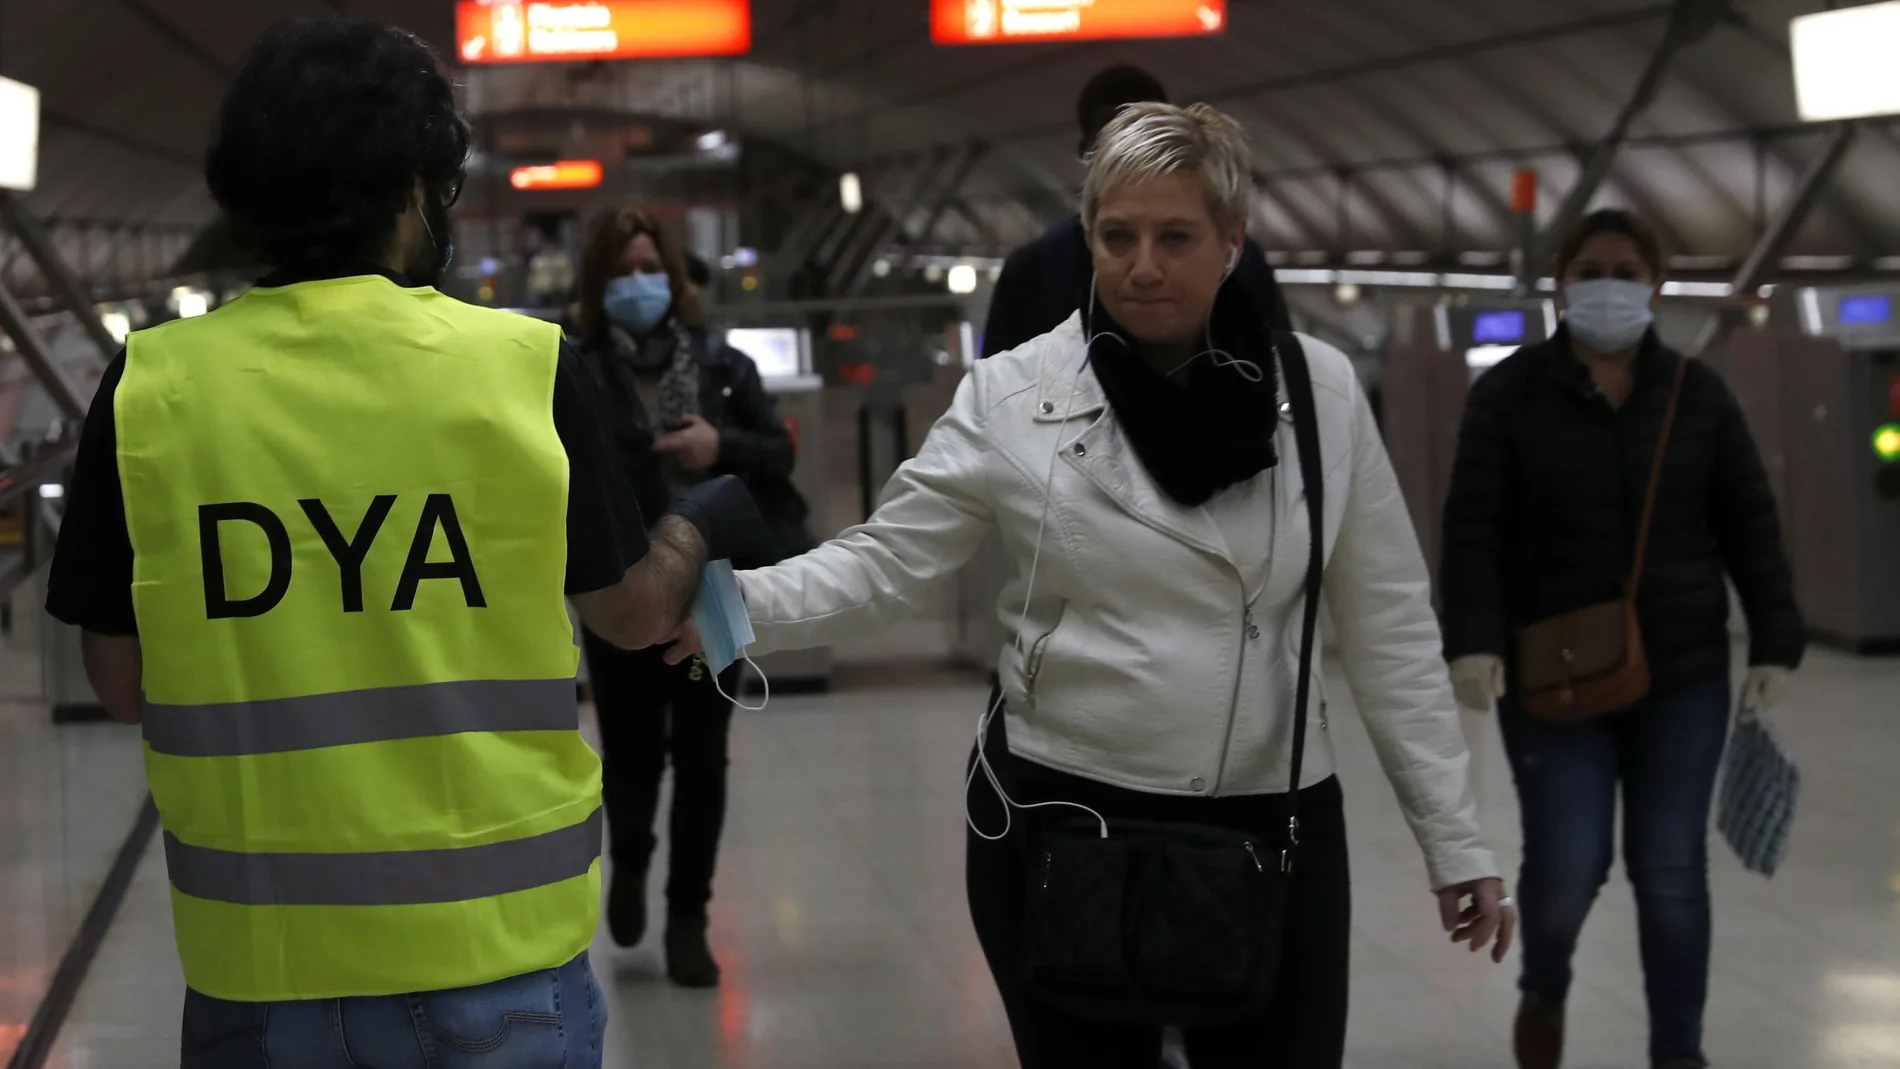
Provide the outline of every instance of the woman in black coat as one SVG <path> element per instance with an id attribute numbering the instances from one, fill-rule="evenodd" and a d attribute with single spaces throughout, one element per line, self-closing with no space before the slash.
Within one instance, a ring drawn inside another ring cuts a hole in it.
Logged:
<path id="1" fill-rule="evenodd" d="M 578 319 L 578 350 L 599 381 L 611 410 L 604 414 L 644 515 L 663 515 L 675 489 L 728 473 L 744 479 L 770 530 L 770 554 L 734 563 L 741 568 L 763 567 L 810 548 L 806 504 L 793 486 L 794 444 L 751 358 L 707 334 L 700 317 L 700 292 L 675 241 L 650 214 L 636 209 L 613 209 L 594 222 L 583 258 Z M 583 637 L 603 748 L 603 789 L 614 868 L 606 911 L 611 935 L 622 947 L 641 943 L 647 926 L 646 878 L 656 842 L 653 829 L 662 777 L 669 755 L 675 775 L 670 821 L 665 948 L 669 977 L 684 987 L 711 987 L 720 979 L 707 939 L 707 913 L 725 810 L 731 701 L 739 677 L 736 665 L 716 680 L 700 658 L 669 667 L 661 649 L 626 652 L 588 633 Z"/>
<path id="2" fill-rule="evenodd" d="M 1571 957 L 1591 905 L 1611 866 L 1618 786 L 1625 804 L 1624 856 L 1636 896 L 1650 1020 L 1652 1065 L 1674 1068 L 1706 1066 L 1701 1042 L 1711 946 L 1706 851 L 1709 812 L 1730 715 L 1729 579 L 1740 593 L 1752 639 L 1742 705 L 1757 713 L 1776 703 L 1802 657 L 1805 640 L 1771 490 L 1741 409 L 1716 372 L 1691 360 L 1665 459 L 1636 610 L 1654 683 L 1646 699 L 1627 709 L 1573 724 L 1539 720 L 1522 709 L 1513 635 L 1528 624 L 1623 597 L 1663 418 L 1682 357 L 1657 340 L 1652 311 L 1663 278 L 1663 255 L 1650 229 L 1626 211 L 1600 211 L 1586 218 L 1563 244 L 1557 271 L 1566 324 L 1551 341 L 1521 350 L 1481 378 L 1471 390 L 1445 517 L 1443 577 L 1446 651 L 1461 703 L 1478 710 L 1497 706 L 1521 804 L 1524 851 L 1519 893 L 1525 955 L 1515 1044 L 1522 1069 L 1556 1069 L 1560 1062 Z"/>

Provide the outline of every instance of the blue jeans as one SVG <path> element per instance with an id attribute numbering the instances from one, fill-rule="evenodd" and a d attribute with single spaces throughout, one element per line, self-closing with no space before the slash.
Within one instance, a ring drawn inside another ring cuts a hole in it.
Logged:
<path id="1" fill-rule="evenodd" d="M 1711 933 L 1706 851 L 1710 809 L 1730 716 L 1730 686 L 1725 678 L 1652 696 L 1628 710 L 1579 723 L 1559 724 L 1536 719 L 1507 699 L 1501 710 L 1501 725 L 1520 800 L 1524 850 L 1518 897 L 1523 949 L 1522 990 L 1547 1002 L 1562 1003 L 1572 983 L 1571 961 L 1586 917 L 1612 866 L 1618 782 L 1624 795 L 1624 857 L 1636 900 L 1654 1064 L 1673 1058 L 1702 1059 L 1702 1020 L 1707 997 Z"/>
<path id="2" fill-rule="evenodd" d="M 229 1002 L 189 991 L 184 1011 L 181 1069 L 600 1069 L 607 1010 L 585 952 L 567 965 L 469 988 L 405 995 L 265 1003 Z"/>

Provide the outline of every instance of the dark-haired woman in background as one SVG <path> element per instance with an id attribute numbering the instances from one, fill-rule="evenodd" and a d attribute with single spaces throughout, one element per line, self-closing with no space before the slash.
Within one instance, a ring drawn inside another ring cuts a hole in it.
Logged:
<path id="1" fill-rule="evenodd" d="M 805 503 L 790 481 L 795 447 L 751 358 L 707 334 L 701 316 L 701 293 L 676 242 L 648 212 L 625 208 L 607 211 L 593 223 L 581 265 L 578 333 L 582 357 L 599 379 L 611 409 L 607 421 L 641 505 L 662 515 L 675 490 L 722 474 L 744 479 L 770 528 L 771 555 L 735 563 L 740 567 L 763 567 L 810 547 Z M 699 658 L 670 667 L 659 650 L 626 652 L 587 632 L 584 643 L 602 739 L 605 802 L 614 869 L 606 908 L 611 935 L 622 947 L 641 943 L 647 926 L 646 890 L 660 786 L 669 754 L 675 773 L 670 821 L 665 950 L 669 977 L 684 987 L 716 986 L 720 972 L 707 941 L 707 913 L 725 810 L 731 703 L 719 692 L 736 693 L 737 667 L 716 681 Z"/>
<path id="2" fill-rule="evenodd" d="M 1525 957 L 1514 1045 L 1521 1069 L 1557 1069 L 1572 958 L 1586 916 L 1611 867 L 1618 783 L 1624 798 L 1624 855 L 1637 902 L 1654 1066 L 1703 1067 L 1702 1021 L 1708 983 L 1711 926 L 1706 854 L 1708 817 L 1731 710 L 1728 578 L 1740 592 L 1752 640 L 1742 704 L 1757 712 L 1776 704 L 1803 655 L 1805 637 L 1767 477 L 1738 404 L 1715 371 L 1691 361 L 1666 452 L 1636 609 L 1654 684 L 1647 698 L 1626 710 L 1572 724 L 1538 720 L 1524 710 L 1512 655 L 1514 629 L 1624 596 L 1652 465 L 1681 357 L 1660 343 L 1652 324 L 1665 259 L 1648 226 L 1627 212 L 1606 209 L 1588 216 L 1565 241 L 1556 266 L 1566 325 L 1548 342 L 1521 350 L 1481 378 L 1471 390 L 1445 520 L 1443 580 L 1447 655 L 1461 703 L 1482 711 L 1496 704 L 1520 799 L 1524 849 L 1520 889 Z"/>

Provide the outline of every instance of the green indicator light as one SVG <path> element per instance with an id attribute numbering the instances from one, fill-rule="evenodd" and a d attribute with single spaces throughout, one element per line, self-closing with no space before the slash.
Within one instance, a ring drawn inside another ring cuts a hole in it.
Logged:
<path id="1" fill-rule="evenodd" d="M 1881 426 L 1874 432 L 1872 443 L 1874 451 L 1883 461 L 1890 462 L 1900 461 L 1900 423 L 1889 423 Z"/>

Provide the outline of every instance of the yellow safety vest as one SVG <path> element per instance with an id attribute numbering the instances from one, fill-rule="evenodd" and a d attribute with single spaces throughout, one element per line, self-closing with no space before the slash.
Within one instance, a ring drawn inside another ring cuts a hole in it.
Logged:
<path id="1" fill-rule="evenodd" d="M 259 1001 L 382 995 L 472 986 L 566 963 L 588 946 L 598 921 L 600 762 L 580 734 L 573 682 L 579 660 L 563 598 L 568 463 L 551 414 L 560 333 L 555 326 L 366 276 L 254 290 L 215 312 L 131 335 L 115 413 L 142 651 L 147 774 L 163 820 L 178 947 L 189 986 L 214 998 Z"/>

